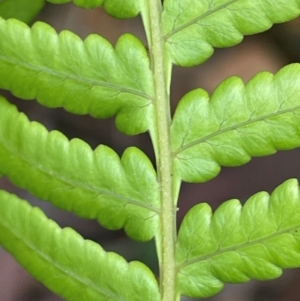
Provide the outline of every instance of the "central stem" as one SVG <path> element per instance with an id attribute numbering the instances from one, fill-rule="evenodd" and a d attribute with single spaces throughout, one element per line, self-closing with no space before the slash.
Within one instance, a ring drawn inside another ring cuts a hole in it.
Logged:
<path id="1" fill-rule="evenodd" d="M 161 13 L 162 9 L 161 0 L 148 0 L 149 7 L 150 37 L 150 47 L 152 62 L 152 66 L 154 74 L 155 96 L 155 108 L 157 123 L 156 133 L 157 141 L 157 169 L 158 177 L 161 187 L 161 214 L 160 218 L 161 224 L 161 230 L 160 237 L 158 238 L 161 250 L 159 250 L 160 268 L 160 284 L 162 301 L 176 301 L 176 286 L 175 257 L 176 225 L 175 221 L 176 215 L 176 210 L 174 203 L 172 189 L 173 185 L 172 176 L 172 166 L 170 140 L 170 124 L 171 124 L 169 90 L 165 71 L 166 64 L 164 54 L 164 43 L 161 22 Z"/>

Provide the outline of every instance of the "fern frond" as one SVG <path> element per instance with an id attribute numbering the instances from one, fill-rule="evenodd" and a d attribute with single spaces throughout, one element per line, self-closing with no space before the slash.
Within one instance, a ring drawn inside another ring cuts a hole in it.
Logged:
<path id="1" fill-rule="evenodd" d="M 116 125 L 122 132 L 133 135 L 144 132 L 151 127 L 153 114 L 153 79 L 147 52 L 142 42 L 130 34 L 126 34 L 120 37 L 114 49 L 106 39 L 96 35 L 91 35 L 83 41 L 76 35 L 68 31 L 63 31 L 58 35 L 50 25 L 39 22 L 34 24 L 32 28 L 16 20 L 10 20 L 6 21 L 0 18 L 0 84 L 0 88 L 9 90 L 15 95 L 23 99 L 36 99 L 43 105 L 49 107 L 61 107 L 70 112 L 77 114 L 88 114 L 97 118 L 107 118 L 116 115 Z"/>
<path id="2" fill-rule="evenodd" d="M 101 145 L 93 151 L 85 142 L 79 139 L 68 140 L 64 135 L 56 131 L 49 132 L 40 124 L 36 122 L 29 122 L 25 115 L 19 113 L 13 105 L 0 98 L 0 173 L 8 176 L 15 185 L 26 189 L 36 196 L 44 200 L 48 200 L 56 206 L 62 209 L 73 212 L 82 217 L 90 219 L 96 219 L 105 227 L 111 229 L 119 229 L 124 227 L 128 235 L 138 240 L 150 240 L 155 234 L 158 228 L 158 217 L 160 210 L 160 199 L 155 170 L 147 156 L 141 151 L 134 147 L 128 148 L 124 153 L 121 159 L 113 150 L 106 146 Z"/>
<path id="3" fill-rule="evenodd" d="M 216 176 L 220 170 L 220 166 L 237 166 L 247 163 L 253 156 L 263 156 L 272 154 L 279 150 L 286 150 L 295 148 L 300 146 L 300 124 L 299 120 L 300 110 L 300 64 L 292 64 L 281 69 L 277 74 L 273 75 L 267 72 L 263 72 L 255 76 L 245 86 L 240 78 L 234 77 L 227 79 L 219 85 L 210 98 L 206 91 L 199 89 L 190 92 L 183 97 L 178 106 L 175 113 L 171 130 L 172 146 L 174 161 L 174 173 L 183 180 L 189 182 L 204 182 Z"/>
<path id="4" fill-rule="evenodd" d="M 84 8 L 94 8 L 98 7 L 103 6 L 103 7 L 107 13 L 115 17 L 116 18 L 131 18 L 137 16 L 140 10 L 140 4 L 142 0 L 128 0 L 124 1 L 116 0 L 46 0 L 49 2 L 56 4 L 61 4 L 66 3 L 73 2 L 76 6 Z"/>
<path id="5" fill-rule="evenodd" d="M 45 0 L 10 0 L 8 1 L 0 1 L 0 17 L 1 17 L 5 19 L 11 18 L 15 18 L 26 23 L 28 23 L 32 21 L 32 20 L 39 12 L 43 7 L 45 3 Z"/>
<path id="6" fill-rule="evenodd" d="M 235 45 L 241 42 L 244 35 L 248 35 L 257 33 L 268 30 L 275 23 L 281 23 L 296 18 L 300 13 L 300 0 L 294 0 L 285 1 L 279 0 L 220 0 L 216 1 L 208 0 L 191 0 L 187 1 L 179 0 L 164 0 L 164 10 L 162 14 L 162 21 L 164 29 L 167 53 L 174 63 L 181 66 L 193 66 L 201 63 L 210 57 L 213 52 L 213 47 L 227 47 Z"/>
<path id="7" fill-rule="evenodd" d="M 62 229 L 53 221 L 48 219 L 40 209 L 31 207 L 28 203 L 7 192 L 0 190 L 0 243 L 6 249 L 35 277 L 46 286 L 67 300 L 72 301 L 92 301 L 96 300 L 119 301 L 138 301 L 142 300 L 155 301 L 160 300 L 157 282 L 151 271 L 143 264 L 138 262 L 127 263 L 121 256 L 111 252 L 107 253 L 97 244 L 91 241 L 85 240 L 71 228 Z"/>
<path id="8" fill-rule="evenodd" d="M 204 203 L 194 206 L 185 217 L 179 231 L 177 250 L 177 259 L 178 281 L 182 294 L 193 297 L 208 297 L 218 293 L 223 287 L 224 283 L 241 283 L 254 279 L 265 280 L 280 277 L 283 268 L 292 268 L 300 266 L 300 198 L 298 182 L 295 178 L 285 182 L 274 190 L 271 196 L 265 192 L 258 193 L 249 198 L 243 207 L 238 200 L 230 200 L 222 204 L 213 215 L 210 206 Z"/>

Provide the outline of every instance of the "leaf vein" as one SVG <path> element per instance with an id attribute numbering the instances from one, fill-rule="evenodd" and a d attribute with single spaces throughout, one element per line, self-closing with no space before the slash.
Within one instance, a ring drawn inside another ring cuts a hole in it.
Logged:
<path id="1" fill-rule="evenodd" d="M 211 9 L 209 10 L 197 17 L 179 26 L 165 35 L 165 41 L 167 41 L 171 36 L 184 29 L 190 26 L 195 24 L 199 21 L 217 12 L 222 9 L 226 8 L 230 5 L 241 0 L 232 0 L 230 1 L 229 1 L 216 7 L 217 8 Z"/>
<path id="2" fill-rule="evenodd" d="M 256 122 L 263 121 L 267 122 L 267 119 L 277 116 L 292 112 L 293 112 L 300 109 L 300 104 L 299 106 L 295 106 L 281 111 L 279 109 L 277 112 L 266 115 L 252 119 L 251 118 L 248 120 L 223 129 L 212 133 L 204 137 L 195 140 L 179 148 L 175 151 L 173 153 L 173 157 L 175 157 L 180 153 L 198 144 L 205 142 L 210 139 L 225 133 L 233 130 L 237 130 L 240 128 L 244 127 L 244 126 L 252 124 Z"/>

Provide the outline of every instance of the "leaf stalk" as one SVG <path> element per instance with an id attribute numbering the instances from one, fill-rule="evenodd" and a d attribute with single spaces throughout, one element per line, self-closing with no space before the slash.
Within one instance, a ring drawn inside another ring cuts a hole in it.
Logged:
<path id="1" fill-rule="evenodd" d="M 149 43 L 150 47 L 153 71 L 154 75 L 155 97 L 156 128 L 156 132 L 152 137 L 157 137 L 156 150 L 157 169 L 158 179 L 161 189 L 161 217 L 160 215 L 161 226 L 160 237 L 157 237 L 157 242 L 160 247 L 159 253 L 160 275 L 160 281 L 161 297 L 162 301 L 177 301 L 176 284 L 175 253 L 176 231 L 176 207 L 174 206 L 173 195 L 172 164 L 170 142 L 170 123 L 171 125 L 169 90 L 166 68 L 167 62 L 164 53 L 164 42 L 161 21 L 162 4 L 160 0 L 148 0 L 150 26 L 151 30 Z"/>

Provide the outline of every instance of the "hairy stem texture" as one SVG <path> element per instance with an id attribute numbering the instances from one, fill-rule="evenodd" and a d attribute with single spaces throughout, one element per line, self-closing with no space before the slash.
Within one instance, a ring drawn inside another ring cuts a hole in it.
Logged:
<path id="1" fill-rule="evenodd" d="M 152 67 L 154 72 L 155 90 L 155 106 L 157 122 L 157 131 L 156 136 L 158 140 L 157 147 L 157 167 L 158 177 L 161 187 L 161 237 L 159 238 L 161 245 L 161 250 L 159 250 L 160 266 L 160 284 L 162 297 L 162 301 L 172 301 L 177 299 L 176 295 L 175 258 L 176 225 L 175 220 L 175 208 L 172 193 L 172 166 L 170 144 L 170 105 L 167 81 L 166 76 L 164 52 L 164 44 L 160 18 L 162 6 L 160 0 L 149 0 L 149 6 L 151 33 L 150 49 L 152 54 Z"/>

